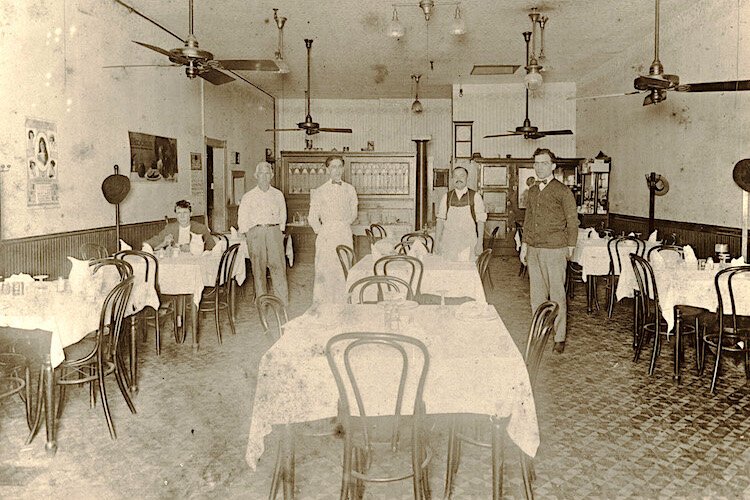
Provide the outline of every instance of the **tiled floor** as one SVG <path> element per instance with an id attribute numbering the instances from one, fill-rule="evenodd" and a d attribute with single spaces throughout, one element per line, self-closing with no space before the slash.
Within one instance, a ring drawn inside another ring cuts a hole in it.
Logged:
<path id="1" fill-rule="evenodd" d="M 612 321 L 602 311 L 587 316 L 582 292 L 570 304 L 569 338 L 564 355 L 555 355 L 549 346 L 535 393 L 542 442 L 535 462 L 537 477 L 534 487 L 537 498 L 715 498 L 750 498 L 750 391 L 739 368 L 730 363 L 716 396 L 708 394 L 708 377 L 698 378 L 688 362 L 681 386 L 671 382 L 669 350 L 664 348 L 654 376 L 648 378 L 646 359 L 632 364 L 629 303 L 620 303 Z M 195 355 L 188 345 L 175 345 L 167 326 L 160 358 L 154 354 L 152 338 L 141 346 L 141 385 L 135 401 L 139 414 L 131 416 L 114 383 L 107 385 L 119 440 L 111 442 L 101 408 L 89 409 L 85 390 L 71 390 L 59 427 L 59 450 L 53 459 L 45 455 L 43 433 L 30 446 L 24 446 L 25 428 L 20 400 L 8 400 L 0 404 L 0 498 L 251 498 L 266 498 L 274 456 L 266 452 L 253 473 L 244 460 L 258 360 L 272 342 L 260 334 L 250 285 L 240 307 L 238 335 L 225 334 L 223 346 L 217 346 L 212 323 L 206 320 L 200 351 Z M 299 444 L 297 468 L 297 498 L 336 498 L 340 484 L 340 440 L 319 438 Z M 525 337 L 530 319 L 527 279 L 517 277 L 517 259 L 492 259 L 491 270 L 496 289 L 488 294 L 519 345 Z M 490 498 L 489 454 L 465 445 L 454 498 Z M 299 264 L 289 271 L 292 317 L 301 314 L 311 302 L 311 264 Z M 445 458 L 445 428 L 443 420 L 435 419 L 431 444 L 436 456 L 429 471 L 433 496 L 441 497 Z M 508 450 L 505 481 L 507 497 L 523 497 L 515 450 Z M 410 498 L 410 484 L 395 486 L 370 486 L 365 498 Z"/>

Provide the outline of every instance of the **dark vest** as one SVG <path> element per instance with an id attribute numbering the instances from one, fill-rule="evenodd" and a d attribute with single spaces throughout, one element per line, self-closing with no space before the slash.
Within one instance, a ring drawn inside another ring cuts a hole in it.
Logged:
<path id="1" fill-rule="evenodd" d="M 463 207 L 469 205 L 472 218 L 476 224 L 476 220 L 475 207 L 474 205 L 475 201 L 474 197 L 476 192 L 469 188 L 467 191 L 466 196 L 459 198 L 456 194 L 455 189 L 451 190 L 448 194 L 447 207 Z M 446 217 L 447 215 L 447 209 L 446 211 Z"/>

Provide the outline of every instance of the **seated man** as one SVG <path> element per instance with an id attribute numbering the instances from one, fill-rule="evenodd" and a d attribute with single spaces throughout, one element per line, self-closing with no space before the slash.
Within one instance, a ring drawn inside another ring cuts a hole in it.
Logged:
<path id="1" fill-rule="evenodd" d="M 154 250 L 157 250 L 171 246 L 177 246 L 183 251 L 190 251 L 191 232 L 202 236 L 204 244 L 204 249 L 210 250 L 214 247 L 215 243 L 214 239 L 209 230 L 204 224 L 191 220 L 191 213 L 192 211 L 190 202 L 186 200 L 180 200 L 175 204 L 176 222 L 168 222 L 165 228 L 155 236 L 146 241 Z"/>

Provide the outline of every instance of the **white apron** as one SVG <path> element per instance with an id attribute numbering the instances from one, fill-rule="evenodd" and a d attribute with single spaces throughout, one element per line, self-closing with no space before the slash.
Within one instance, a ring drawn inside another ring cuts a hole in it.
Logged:
<path id="1" fill-rule="evenodd" d="M 475 255 L 474 249 L 477 241 L 476 230 L 476 224 L 471 215 L 471 208 L 468 204 L 465 206 L 458 207 L 452 206 L 447 207 L 447 214 L 442 236 L 442 255 L 449 260 L 467 260 L 474 259 Z"/>
<path id="2" fill-rule="evenodd" d="M 321 227 L 316 239 L 315 268 L 315 273 L 313 289 L 313 303 L 347 303 L 347 297 L 346 282 L 341 265 L 336 252 L 336 247 L 343 244 L 353 248 L 353 242 L 351 226 L 343 221 L 327 221 Z"/>

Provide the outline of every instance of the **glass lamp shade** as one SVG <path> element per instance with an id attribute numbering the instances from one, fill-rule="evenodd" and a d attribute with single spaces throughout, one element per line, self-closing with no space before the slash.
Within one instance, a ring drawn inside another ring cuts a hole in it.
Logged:
<path id="1" fill-rule="evenodd" d="M 423 107 L 421 103 L 418 99 L 415 99 L 411 106 L 411 111 L 416 114 L 422 113 L 423 109 Z"/>
<path id="2" fill-rule="evenodd" d="M 543 84 L 543 78 L 538 69 L 534 68 L 528 71 L 524 79 L 526 85 L 529 90 L 536 90 L 540 89 Z"/>
<path id="3" fill-rule="evenodd" d="M 450 33 L 455 36 L 460 36 L 466 34 L 466 26 L 465 22 L 462 17 L 456 17 L 453 21 Z"/>
<path id="4" fill-rule="evenodd" d="M 282 59 L 276 59 L 275 61 L 279 69 L 278 68 L 278 73 L 281 74 L 287 74 L 291 71 L 287 63 Z"/>
<path id="5" fill-rule="evenodd" d="M 388 26 L 388 36 L 394 38 L 400 38 L 404 36 L 405 31 L 403 26 L 400 22 L 398 18 L 397 11 L 394 6 L 392 18 Z"/>

